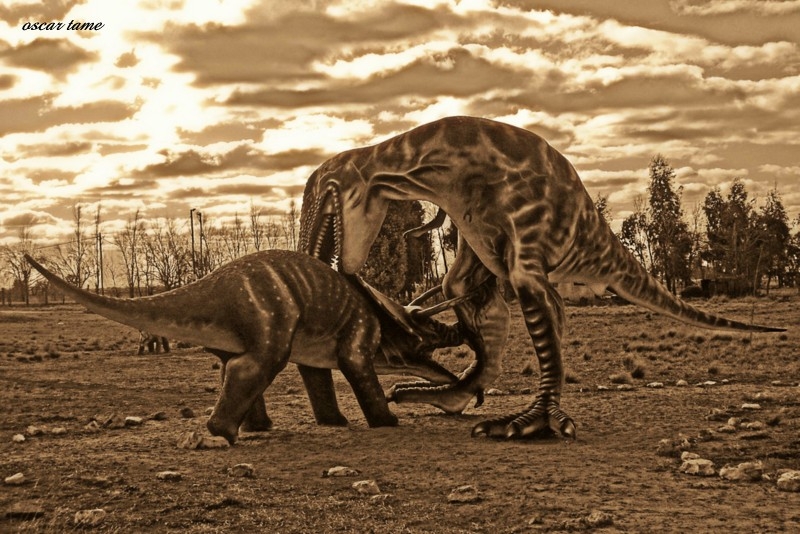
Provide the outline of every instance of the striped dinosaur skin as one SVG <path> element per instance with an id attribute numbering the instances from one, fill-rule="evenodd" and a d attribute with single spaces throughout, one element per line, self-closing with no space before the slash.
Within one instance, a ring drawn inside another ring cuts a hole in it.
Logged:
<path id="1" fill-rule="evenodd" d="M 629 301 L 698 327 L 766 332 L 780 329 L 745 324 L 705 313 L 677 299 L 658 282 L 628 252 L 601 217 L 571 164 L 541 138 L 526 130 L 490 120 L 467 117 L 450 117 L 418 127 L 376 145 L 347 151 L 330 158 L 311 174 L 305 189 L 301 215 L 301 250 L 327 261 L 335 259 L 335 265 L 345 273 L 356 273 L 363 265 L 385 217 L 388 200 L 425 200 L 440 206 L 459 230 L 458 253 L 442 285 L 447 297 L 479 292 L 455 308 L 458 320 L 477 356 L 473 365 L 455 384 L 438 387 L 403 387 L 394 392 L 396 402 L 426 402 L 453 414 L 462 411 L 475 393 L 489 386 L 499 374 L 508 332 L 509 311 L 497 288 L 496 279 L 508 279 L 516 291 L 541 370 L 538 393 L 530 406 L 523 411 L 477 424 L 472 434 L 510 438 L 531 436 L 548 428 L 569 437 L 575 437 L 575 422 L 559 407 L 563 382 L 562 345 L 565 318 L 563 302 L 552 284 L 561 281 L 583 282 L 598 291 L 607 287 Z"/>
<path id="2" fill-rule="evenodd" d="M 385 310 L 382 300 L 387 298 L 360 281 L 353 284 L 318 260 L 297 252 L 272 250 L 251 254 L 233 261 L 194 283 L 154 296 L 135 299 L 122 299 L 100 296 L 72 285 L 52 273 L 28 256 L 26 260 L 56 287 L 90 310 L 115 321 L 161 336 L 167 336 L 203 346 L 221 358 L 223 382 L 219 398 L 207 425 L 212 434 L 222 436 L 234 444 L 241 424 L 245 430 L 267 430 L 272 426 L 264 405 L 263 392 L 289 361 L 309 368 L 340 369 L 349 382 L 370 427 L 397 425 L 397 417 L 390 411 L 376 374 L 410 374 L 441 384 L 453 382 L 458 378 L 430 358 L 434 348 L 460 345 L 464 341 L 458 329 L 435 321 L 423 310 Z M 334 389 L 317 391 L 312 383 L 305 381 L 314 414 L 319 424 L 346 425 L 348 420 L 339 412 Z"/>

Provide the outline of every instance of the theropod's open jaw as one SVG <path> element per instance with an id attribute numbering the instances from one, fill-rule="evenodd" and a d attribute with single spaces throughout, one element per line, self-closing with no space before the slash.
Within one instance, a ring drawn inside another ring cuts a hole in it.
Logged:
<path id="1" fill-rule="evenodd" d="M 309 247 L 308 252 L 314 257 L 328 264 L 335 270 L 341 270 L 342 240 L 342 215 L 338 192 L 335 188 L 329 188 L 316 210 L 314 223 L 309 240 Z"/>

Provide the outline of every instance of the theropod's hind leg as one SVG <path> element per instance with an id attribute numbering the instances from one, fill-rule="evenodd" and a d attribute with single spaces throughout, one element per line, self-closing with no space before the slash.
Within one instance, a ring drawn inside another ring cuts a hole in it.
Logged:
<path id="1" fill-rule="evenodd" d="M 574 421 L 560 408 L 560 397 L 564 379 L 564 371 L 561 354 L 561 340 L 565 319 L 562 299 L 548 281 L 543 269 L 529 269 L 520 273 L 512 272 L 510 278 L 518 296 L 527 328 L 535 349 L 540 369 L 540 377 L 539 392 L 531 405 L 524 411 L 499 418 L 482 422 L 473 429 L 473 435 L 487 435 L 492 437 L 515 438 L 531 437 L 543 431 L 551 431 L 558 435 L 574 438 L 576 433 Z"/>
<path id="2" fill-rule="evenodd" d="M 335 426 L 346 426 L 349 422 L 339 409 L 332 377 L 331 370 L 310 367 L 303 365 L 297 365 L 304 384 L 317 424 Z"/>

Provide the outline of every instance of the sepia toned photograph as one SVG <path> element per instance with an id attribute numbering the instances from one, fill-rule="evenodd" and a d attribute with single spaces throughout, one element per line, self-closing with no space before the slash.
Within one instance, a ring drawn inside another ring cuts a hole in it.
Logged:
<path id="1" fill-rule="evenodd" d="M 800 0 L 297 0 L 0 0 L 0 474 L 0 533 L 106 532 L 273 533 L 796 532 L 800 524 Z"/>

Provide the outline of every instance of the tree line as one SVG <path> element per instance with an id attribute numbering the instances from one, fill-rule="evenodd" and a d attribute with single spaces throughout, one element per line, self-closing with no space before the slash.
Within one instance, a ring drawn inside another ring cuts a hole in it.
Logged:
<path id="1" fill-rule="evenodd" d="M 703 201 L 687 214 L 682 207 L 682 186 L 676 187 L 674 170 L 662 155 L 655 155 L 649 165 L 649 182 L 646 199 L 641 197 L 636 200 L 633 213 L 623 220 L 619 236 L 622 242 L 651 273 L 663 282 L 674 293 L 695 283 L 697 279 L 708 281 L 719 292 L 734 296 L 754 294 L 763 289 L 768 293 L 774 282 L 780 287 L 797 285 L 800 268 L 800 232 L 792 234 L 792 227 L 800 227 L 800 216 L 791 223 L 777 186 L 768 192 L 761 206 L 757 207 L 757 199 L 750 197 L 743 179 L 735 178 L 725 196 L 718 185 L 707 193 Z"/>
<path id="2" fill-rule="evenodd" d="M 12 286 L 2 292 L 2 304 L 13 297 L 28 304 L 31 291 L 48 301 L 48 286 L 43 280 L 32 280 L 33 270 L 22 257 L 27 252 L 75 285 L 117 295 L 140 296 L 171 289 L 201 278 L 221 265 L 251 252 L 276 248 L 298 249 L 299 211 L 294 201 L 284 214 L 267 216 L 251 202 L 248 217 L 234 216 L 232 220 L 217 223 L 196 210 L 190 210 L 189 219 L 164 218 L 145 221 L 138 210 L 117 233 L 103 234 L 100 207 L 89 220 L 80 205 L 73 206 L 73 229 L 69 242 L 39 247 L 29 226 L 21 228 L 17 244 L 0 247 L 0 270 Z M 650 181 L 645 194 L 635 200 L 633 213 L 624 218 L 618 236 L 622 242 L 647 269 L 675 294 L 701 280 L 714 280 L 716 291 L 738 296 L 777 286 L 800 286 L 800 232 L 792 233 L 792 227 L 800 227 L 800 216 L 791 223 L 777 188 L 770 190 L 759 208 L 741 178 L 735 178 L 724 196 L 718 186 L 709 191 L 702 202 L 686 214 L 682 202 L 683 187 L 675 185 L 675 171 L 662 155 L 655 155 L 648 166 Z M 431 218 L 435 206 L 424 207 L 419 203 L 392 202 L 383 226 L 361 274 L 369 283 L 393 297 L 408 301 L 414 292 L 437 285 L 448 269 L 448 256 L 456 253 L 457 233 L 454 226 L 435 229 L 419 239 L 405 239 L 403 232 Z M 607 221 L 612 218 L 606 197 L 595 198 L 596 208 Z"/>
<path id="3" fill-rule="evenodd" d="M 46 281 L 38 277 L 24 258 L 28 253 L 74 285 L 115 296 L 138 297 L 176 288 L 203 277 L 220 266 L 244 255 L 261 250 L 278 249 L 297 250 L 299 234 L 299 211 L 294 200 L 284 214 L 267 216 L 252 204 L 247 218 L 236 215 L 229 221 L 217 223 L 196 210 L 191 210 L 188 219 L 163 218 L 145 221 L 138 210 L 120 230 L 109 234 L 103 233 L 100 208 L 88 219 L 81 205 L 73 206 L 71 239 L 62 244 L 39 246 L 29 226 L 21 227 L 17 243 L 0 247 L 0 270 L 11 287 L 2 290 L 1 305 L 15 300 L 29 303 L 32 295 L 45 302 L 55 300 Z M 409 297 L 417 287 L 434 285 L 441 276 L 430 235 L 417 239 L 405 239 L 402 234 L 404 230 L 421 225 L 426 213 L 421 204 L 393 202 L 362 274 L 368 282 L 395 298 Z"/>

